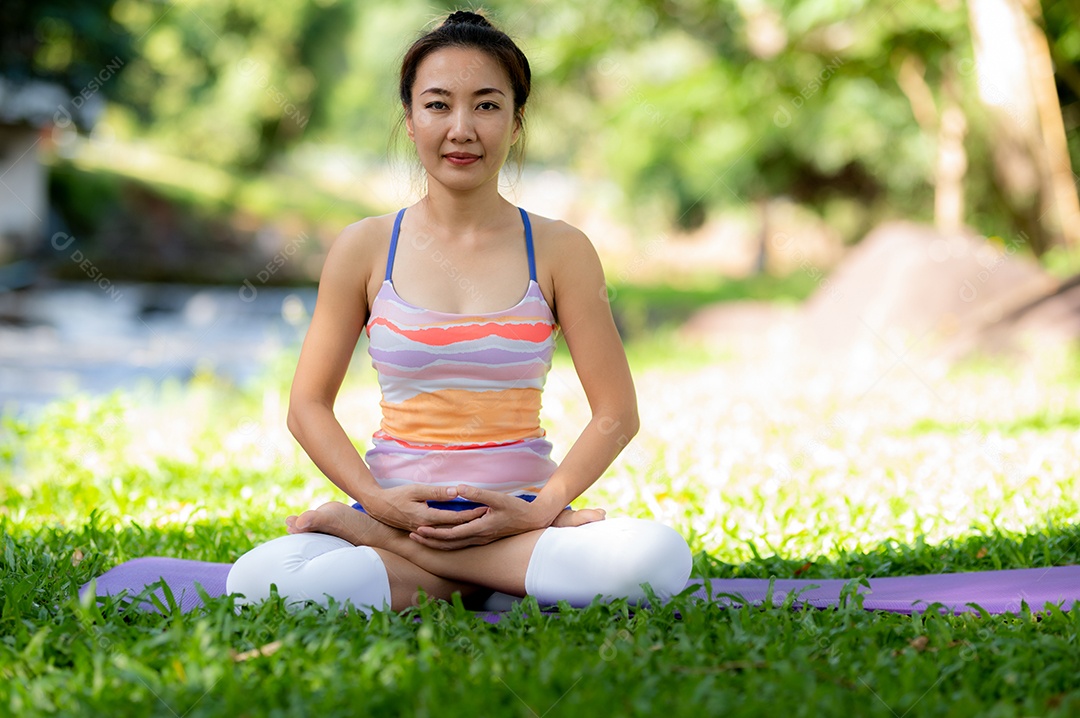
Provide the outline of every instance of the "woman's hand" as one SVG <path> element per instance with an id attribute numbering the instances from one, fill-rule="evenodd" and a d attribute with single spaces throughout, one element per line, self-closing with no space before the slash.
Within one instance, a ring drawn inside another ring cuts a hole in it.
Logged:
<path id="1" fill-rule="evenodd" d="M 558 505 L 553 514 L 548 504 L 539 497 L 531 502 L 507 494 L 459 484 L 456 494 L 469 500 L 487 504 L 486 513 L 476 518 L 451 526 L 423 525 L 412 531 L 410 538 L 427 547 L 442 550 L 452 550 L 489 543 L 499 539 L 551 526 L 572 526 L 604 519 L 606 513 L 601 509 L 588 509 L 576 512 L 562 509 L 565 504 Z"/>
<path id="2" fill-rule="evenodd" d="M 435 487 L 418 484 L 411 484 L 378 491 L 362 498 L 361 503 L 369 515 L 387 525 L 415 533 L 420 527 L 454 527 L 480 518 L 490 511 L 486 506 L 462 511 L 441 510 L 427 506 L 427 501 L 448 501 L 460 496 L 459 487 Z M 526 503 L 518 499 L 514 499 L 521 503 Z"/>

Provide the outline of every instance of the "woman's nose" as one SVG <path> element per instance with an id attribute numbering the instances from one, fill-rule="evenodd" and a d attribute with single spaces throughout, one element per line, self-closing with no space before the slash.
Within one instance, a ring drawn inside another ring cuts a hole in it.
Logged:
<path id="1" fill-rule="evenodd" d="M 458 110 L 453 113 L 451 126 L 449 132 L 449 139 L 457 141 L 472 141 L 475 137 L 472 114 L 466 110 Z"/>

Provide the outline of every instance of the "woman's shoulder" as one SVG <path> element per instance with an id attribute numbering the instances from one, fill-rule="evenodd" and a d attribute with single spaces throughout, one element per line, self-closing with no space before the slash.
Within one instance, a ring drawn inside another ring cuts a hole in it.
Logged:
<path id="1" fill-rule="evenodd" d="M 582 230 L 563 220 L 529 214 L 533 226 L 534 242 L 541 285 L 560 324 L 573 324 L 575 320 L 567 318 L 572 316 L 573 306 L 591 306 L 587 299 L 604 293 L 605 282 L 601 261 L 592 242 Z"/>
<path id="2" fill-rule="evenodd" d="M 535 250 L 538 257 L 538 262 L 548 269 L 555 285 L 562 284 L 560 280 L 573 281 L 586 276 L 592 277 L 602 272 L 601 262 L 595 246 L 584 231 L 564 220 L 545 217 L 530 213 L 533 229 Z"/>
<path id="3" fill-rule="evenodd" d="M 385 263 L 388 251 L 395 213 L 388 214 L 365 217 L 344 227 L 333 241 L 329 249 L 327 260 L 340 264 L 344 264 L 365 277 L 372 276 L 381 263 Z"/>
<path id="4" fill-rule="evenodd" d="M 373 296 L 382 280 L 394 217 L 392 213 L 363 218 L 344 227 L 330 245 L 320 280 L 320 290 L 338 288 L 352 295 L 358 296 L 369 306 L 368 296 Z"/>
<path id="5" fill-rule="evenodd" d="M 365 217 L 344 227 L 333 242 L 332 248 L 337 247 L 339 252 L 367 252 L 380 247 L 385 248 L 388 244 L 392 230 L 395 213 Z"/>
<path id="6" fill-rule="evenodd" d="M 574 225 L 560 219 L 546 217 L 529 212 L 535 241 L 537 246 L 537 251 L 543 251 L 560 258 L 577 257 L 583 254 L 595 254 L 595 250 L 591 241 L 585 233 Z"/>

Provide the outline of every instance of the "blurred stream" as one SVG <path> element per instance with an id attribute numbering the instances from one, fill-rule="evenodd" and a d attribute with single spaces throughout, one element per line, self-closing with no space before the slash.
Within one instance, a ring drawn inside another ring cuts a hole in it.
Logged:
<path id="1" fill-rule="evenodd" d="M 79 392 L 95 394 L 171 379 L 188 380 L 198 371 L 209 371 L 241 384 L 255 377 L 282 350 L 298 351 L 315 304 L 316 288 L 160 285 L 144 283 L 99 284 L 89 283 L 51 283 L 46 287 L 0 293 L 0 413 L 30 414 L 55 399 Z"/>

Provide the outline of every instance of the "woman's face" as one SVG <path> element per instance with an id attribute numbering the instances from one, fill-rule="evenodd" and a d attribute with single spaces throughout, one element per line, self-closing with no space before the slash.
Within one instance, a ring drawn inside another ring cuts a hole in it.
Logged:
<path id="1" fill-rule="evenodd" d="M 473 48 L 450 47 L 433 52 L 420 62 L 412 90 L 412 110 L 406 117 L 407 131 L 429 176 L 429 181 L 436 181 L 454 190 L 467 190 L 498 180 L 498 174 L 521 129 L 515 118 L 513 96 L 508 77 L 499 62 L 483 51 Z"/>

